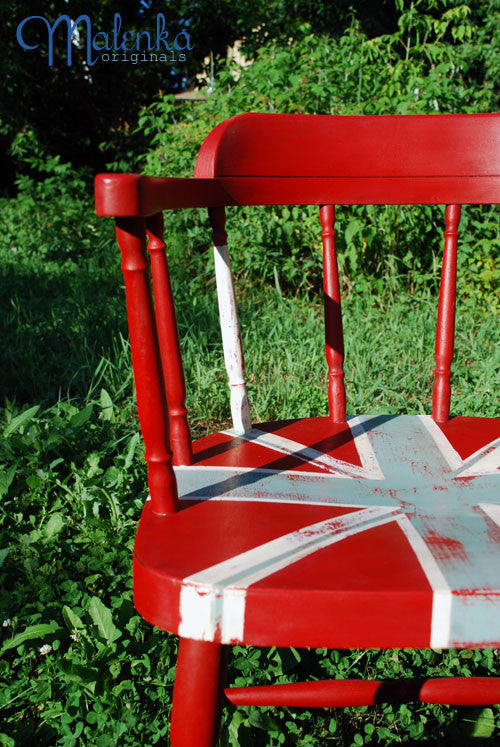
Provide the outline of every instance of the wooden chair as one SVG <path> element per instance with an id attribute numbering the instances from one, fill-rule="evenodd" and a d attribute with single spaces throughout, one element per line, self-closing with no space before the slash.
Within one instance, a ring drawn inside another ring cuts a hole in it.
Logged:
<path id="1" fill-rule="evenodd" d="M 97 214 L 114 217 L 122 258 L 139 417 L 146 448 L 150 493 L 139 522 L 134 555 L 134 600 L 139 613 L 152 624 L 181 636 L 174 690 L 171 741 L 174 746 L 203 747 L 216 743 L 219 711 L 224 699 L 240 705 L 349 706 L 396 700 L 451 704 L 500 703 L 500 678 L 439 679 L 401 682 L 338 680 L 224 690 L 224 649 L 229 645 L 359 648 L 429 648 L 500 647 L 500 418 L 449 417 L 454 328 L 457 239 L 462 204 L 500 203 L 500 115 L 346 116 L 243 114 L 223 122 L 210 133 L 200 150 L 193 179 L 104 174 L 96 177 Z M 432 416 L 360 415 L 346 418 L 343 366 L 344 350 L 334 228 L 335 204 L 446 204 L 443 259 L 435 352 L 436 361 Z M 225 229 L 225 205 L 319 205 L 324 255 L 324 290 L 329 416 L 252 425 L 245 384 L 243 356 Z M 192 442 L 185 409 L 185 385 L 163 235 L 162 210 L 208 207 L 212 228 L 224 354 L 229 379 L 233 428 Z M 146 248 L 150 256 L 154 301 L 153 305 Z"/>

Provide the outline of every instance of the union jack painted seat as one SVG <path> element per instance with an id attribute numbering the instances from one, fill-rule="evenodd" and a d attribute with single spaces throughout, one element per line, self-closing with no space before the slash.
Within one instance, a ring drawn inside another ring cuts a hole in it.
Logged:
<path id="1" fill-rule="evenodd" d="M 500 647 L 500 418 L 450 417 L 450 369 L 453 352 L 457 243 L 461 204 L 500 203 L 500 114 L 366 117 L 246 114 L 225 121 L 210 134 L 201 148 L 193 179 L 157 179 L 135 175 L 99 175 L 96 179 L 97 214 L 115 217 L 125 282 L 132 355 L 140 422 L 146 446 L 150 494 L 139 522 L 134 555 L 134 601 L 145 620 L 180 636 L 170 741 L 174 747 L 215 744 L 224 678 L 224 651 L 227 644 L 360 648 L 423 647 Z M 344 347 L 334 228 L 335 204 L 381 204 L 446 204 L 443 259 L 436 339 L 436 362 L 432 415 L 376 415 L 346 416 L 343 370 Z M 245 382 L 243 356 L 225 229 L 225 205 L 319 204 L 323 240 L 325 323 L 329 416 L 252 425 Z M 164 242 L 162 210 L 189 207 L 208 207 L 212 228 L 224 355 L 229 379 L 233 428 L 191 442 L 185 407 L 185 384 Z M 400 684 L 338 680 L 252 688 L 225 688 L 225 699 L 237 704 L 360 705 L 387 699 L 480 704 L 500 702 L 500 679 L 470 678 Z M 154 300 L 149 288 L 149 253 Z"/>

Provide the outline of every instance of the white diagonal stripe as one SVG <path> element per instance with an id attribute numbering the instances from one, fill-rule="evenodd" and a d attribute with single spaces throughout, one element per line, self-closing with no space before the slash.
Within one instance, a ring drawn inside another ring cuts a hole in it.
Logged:
<path id="1" fill-rule="evenodd" d="M 500 438 L 499 438 L 478 450 L 464 460 L 463 465 L 465 468 L 457 473 L 456 477 L 472 476 L 476 476 L 488 474 L 497 474 L 500 467 Z"/>
<path id="2" fill-rule="evenodd" d="M 431 416 L 425 415 L 419 415 L 418 417 L 429 432 L 452 471 L 458 470 L 463 464 L 463 460 L 451 444 L 447 437 L 443 433 Z"/>
<path id="3" fill-rule="evenodd" d="M 361 415 L 348 418 L 347 420 L 355 444 L 362 463 L 363 469 L 367 472 L 364 476 L 371 479 L 384 480 L 385 478 L 377 460 L 374 450 L 364 427 L 363 422 L 370 419 L 371 416 Z"/>
<path id="4" fill-rule="evenodd" d="M 270 433 L 253 427 L 251 432 L 242 434 L 230 430 L 221 432 L 226 435 L 235 436 L 256 443 L 264 447 L 296 458 L 305 462 L 313 464 L 331 474 L 347 477 L 379 479 L 383 479 L 383 475 L 379 468 L 365 432 L 360 423 L 356 421 L 354 425 L 357 429 L 357 433 L 352 434 L 357 447 L 359 442 L 362 450 L 367 456 L 368 465 L 360 467 L 333 457 L 318 450 L 274 433 Z M 363 460 L 360 449 L 357 450 Z"/>
<path id="5" fill-rule="evenodd" d="M 434 648 L 445 648 L 449 645 L 452 604 L 452 595 L 451 590 L 445 578 L 429 548 L 421 536 L 405 514 L 397 517 L 397 521 L 407 538 L 419 561 L 420 565 L 426 576 L 433 591 L 430 646 Z"/>
<path id="6" fill-rule="evenodd" d="M 500 505 L 485 503 L 480 503 L 479 506 L 489 517 L 493 521 L 500 527 Z"/>
<path id="7" fill-rule="evenodd" d="M 183 579 L 180 597 L 180 616 L 179 635 L 204 640 L 213 640 L 218 626 L 221 631 L 221 642 L 226 643 L 236 640 L 243 640 L 246 590 L 249 586 L 279 571 L 317 551 L 355 534 L 395 520 L 400 513 L 400 508 L 376 506 L 316 523 L 277 538 L 212 566 Z"/>

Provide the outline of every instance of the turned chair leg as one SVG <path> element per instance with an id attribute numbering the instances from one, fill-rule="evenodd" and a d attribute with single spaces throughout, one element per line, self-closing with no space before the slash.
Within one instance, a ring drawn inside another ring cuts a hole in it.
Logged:
<path id="1" fill-rule="evenodd" d="M 175 681 L 174 685 L 170 737 L 172 747 L 214 747 L 217 743 L 219 728 L 226 668 L 226 648 L 218 643 L 192 640 L 185 638 L 180 638 Z"/>

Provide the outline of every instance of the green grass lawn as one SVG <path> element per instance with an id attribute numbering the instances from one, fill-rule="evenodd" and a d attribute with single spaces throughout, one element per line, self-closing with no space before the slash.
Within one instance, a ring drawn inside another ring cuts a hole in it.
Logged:
<path id="1" fill-rule="evenodd" d="M 166 743 L 177 639 L 142 622 L 132 606 L 131 554 L 135 527 L 146 493 L 146 471 L 136 417 L 118 253 L 109 226 L 94 220 L 89 209 L 74 217 L 73 232 L 63 233 L 67 219 L 36 236 L 13 228 L 28 221 L 21 208 L 5 202 L 0 248 L 0 386 L 3 399 L 0 424 L 0 745 L 148 745 Z M 375 282 L 351 280 L 344 304 L 348 413 L 430 412 L 437 279 L 425 276 L 411 293 L 402 280 L 387 275 Z M 287 296 L 278 284 L 251 284 L 244 278 L 238 295 L 250 397 L 255 421 L 326 414 L 327 404 L 321 296 L 319 291 Z M 398 743 L 465 744 L 499 734 L 500 709 L 405 705 L 340 710 L 226 709 L 221 745 L 350 745 Z M 384 677 L 500 674 L 497 651 L 296 651 L 234 647 L 228 681 L 242 685 L 314 677 Z M 191 426 L 196 437 L 229 424 L 229 401 L 220 342 L 214 280 L 189 274 L 182 262 L 173 261 L 172 272 L 186 372 Z M 480 296 L 459 294 L 452 413 L 500 416 L 500 360 L 497 319 Z"/>

